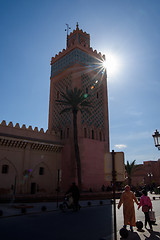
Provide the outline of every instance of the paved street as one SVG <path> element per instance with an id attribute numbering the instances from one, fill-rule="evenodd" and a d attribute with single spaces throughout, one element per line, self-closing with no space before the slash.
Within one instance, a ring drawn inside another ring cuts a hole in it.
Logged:
<path id="1" fill-rule="evenodd" d="M 100 239 L 101 236 L 106 236 L 111 235 L 112 231 L 112 223 L 111 219 L 112 213 L 112 205 L 106 205 L 104 206 L 99 206 L 83 208 L 78 212 L 68 211 L 67 213 L 63 213 L 59 211 L 55 211 L 46 213 L 36 214 L 23 215 L 18 217 L 6 218 L 0 219 L 0 226 L 1 238 L 6 240 L 10 239 L 14 236 L 16 240 L 31 240 L 35 239 L 42 240 L 42 239 L 53 240 L 88 240 L 90 239 L 95 240 Z"/>
<path id="2" fill-rule="evenodd" d="M 100 205 L 100 201 L 91 201 L 91 206 L 88 206 L 88 201 L 81 201 L 82 209 L 78 212 L 69 211 L 63 214 L 59 209 L 56 208 L 56 203 L 33 203 L 33 208 L 28 208 L 26 214 L 21 214 L 20 209 L 13 208 L 13 205 L 9 204 L 0 204 L 0 210 L 3 210 L 3 215 L 0 219 L 0 225 L 1 239 L 7 240 L 13 238 L 13 235 L 16 240 L 29 240 L 36 239 L 40 240 L 44 239 L 51 240 L 49 239 L 56 240 L 99 240 L 114 240 L 113 217 L 113 206 L 110 202 L 110 200 L 104 200 L 102 205 Z M 153 226 L 153 232 L 151 235 L 145 228 L 140 232 L 135 228 L 133 233 L 129 232 L 129 237 L 126 239 L 133 240 L 142 240 L 147 239 L 151 240 L 156 240 L 160 239 L 159 227 L 160 225 L 160 200 L 158 197 L 157 200 L 152 200 L 153 208 L 156 213 L 157 225 Z M 117 231 L 117 240 L 121 239 L 119 232 L 120 228 L 123 226 L 123 220 L 122 207 L 119 211 L 116 207 Z M 140 220 L 144 222 L 144 215 L 141 210 L 137 211 L 137 205 L 135 205 L 136 213 L 136 220 Z M 47 211 L 42 213 L 41 208 L 42 206 L 47 206 Z M 31 203 L 25 205 L 31 206 Z"/>

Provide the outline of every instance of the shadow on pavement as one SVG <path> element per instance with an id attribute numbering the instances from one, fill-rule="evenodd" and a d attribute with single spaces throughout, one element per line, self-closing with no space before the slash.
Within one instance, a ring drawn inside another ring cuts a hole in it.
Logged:
<path id="1" fill-rule="evenodd" d="M 148 240 L 159 240 L 160 238 L 160 232 L 153 231 L 153 233 L 152 231 L 149 237 L 147 237 L 144 233 L 144 237 L 146 237 L 143 239 Z"/>
<path id="2" fill-rule="evenodd" d="M 129 230 L 129 234 L 127 238 L 124 238 L 120 237 L 120 240 L 127 240 L 125 239 L 132 240 L 141 240 L 141 239 L 138 234 L 137 232 L 130 232 Z"/>

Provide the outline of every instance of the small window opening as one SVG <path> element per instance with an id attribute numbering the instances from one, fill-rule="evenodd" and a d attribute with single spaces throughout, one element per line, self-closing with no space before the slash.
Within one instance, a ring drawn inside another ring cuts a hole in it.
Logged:
<path id="1" fill-rule="evenodd" d="M 63 131 L 61 129 L 60 134 L 60 139 L 63 139 Z"/>
<path id="2" fill-rule="evenodd" d="M 57 99 L 59 99 L 60 95 L 59 91 L 57 91 Z"/>
<path id="3" fill-rule="evenodd" d="M 99 97 L 99 93 L 97 91 L 97 100 Z"/>
<path id="4" fill-rule="evenodd" d="M 2 172 L 3 174 L 7 174 L 9 169 L 9 166 L 7 165 L 3 165 L 2 168 Z"/>
<path id="5" fill-rule="evenodd" d="M 39 175 L 44 175 L 44 169 L 45 168 L 41 167 L 39 169 Z"/>
<path id="6" fill-rule="evenodd" d="M 99 136 L 100 141 L 102 141 L 102 133 L 100 131 Z"/>
<path id="7" fill-rule="evenodd" d="M 84 128 L 84 137 L 87 138 L 87 130 L 88 129 Z"/>
<path id="8" fill-rule="evenodd" d="M 69 128 L 67 128 L 67 138 L 69 138 Z"/>
<path id="9" fill-rule="evenodd" d="M 92 139 L 94 139 L 94 130 L 92 130 Z"/>

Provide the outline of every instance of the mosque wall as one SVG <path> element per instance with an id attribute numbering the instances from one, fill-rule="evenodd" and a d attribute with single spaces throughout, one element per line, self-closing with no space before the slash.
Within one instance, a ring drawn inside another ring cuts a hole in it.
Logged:
<path id="1" fill-rule="evenodd" d="M 62 150 L 63 146 L 59 138 L 58 134 L 54 133 L 45 132 L 41 129 L 39 132 L 38 129 L 32 130 L 31 127 L 27 128 L 24 125 L 20 128 L 18 123 L 15 128 L 11 122 L 7 126 L 4 120 L 0 125 L 0 195 L 12 195 L 15 189 L 16 194 L 34 194 L 38 195 L 49 194 L 53 194 L 56 192 L 58 177 L 58 171 L 61 171 L 61 162 Z"/>

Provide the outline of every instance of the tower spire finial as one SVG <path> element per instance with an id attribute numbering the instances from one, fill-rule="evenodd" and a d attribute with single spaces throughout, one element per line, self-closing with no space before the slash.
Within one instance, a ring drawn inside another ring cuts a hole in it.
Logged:
<path id="1" fill-rule="evenodd" d="M 76 28 L 79 29 L 79 25 L 77 21 L 77 23 Z"/>

